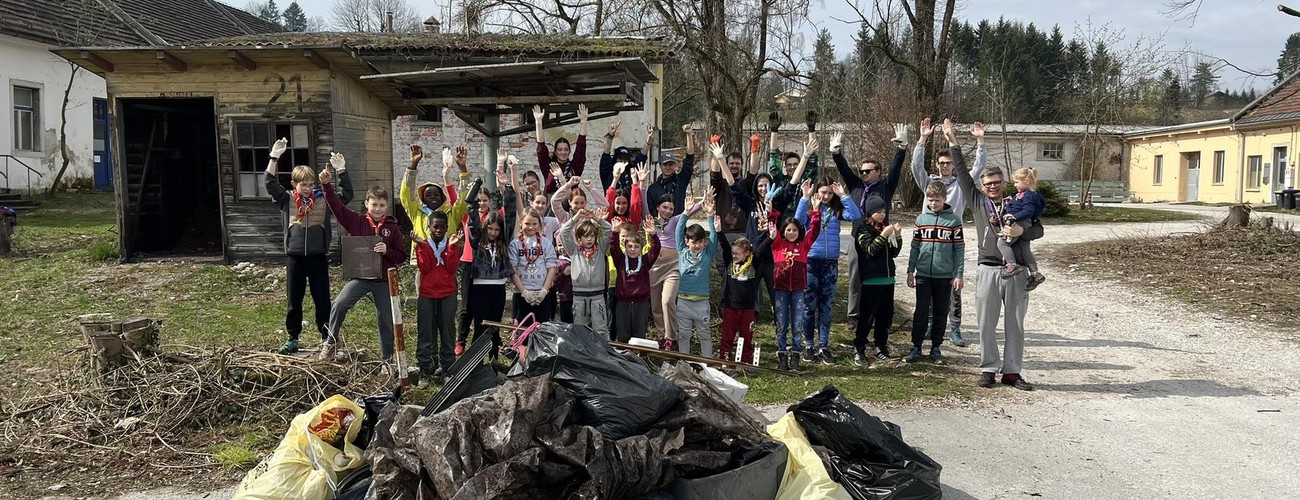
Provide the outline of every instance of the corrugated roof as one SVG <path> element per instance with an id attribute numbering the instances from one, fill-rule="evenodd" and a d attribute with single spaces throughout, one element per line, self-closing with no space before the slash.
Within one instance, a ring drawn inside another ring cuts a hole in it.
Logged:
<path id="1" fill-rule="evenodd" d="M 195 40 L 284 31 L 283 27 L 213 0 L 0 0 L 0 33 L 50 44 L 72 46 L 136 46 L 175 45 Z"/>
<path id="2" fill-rule="evenodd" d="M 1123 135 L 1130 138 L 1135 137 L 1193 130 L 1200 128 L 1223 126 L 1230 126 L 1231 122 L 1228 118 L 1169 126 L 1134 130 Z"/>
<path id="3" fill-rule="evenodd" d="M 283 33 L 228 37 L 200 41 L 187 45 L 217 47 L 264 46 L 344 47 L 364 53 L 391 53 L 396 50 L 419 51 L 422 55 L 551 58 L 562 59 L 602 57 L 640 57 L 649 61 L 662 62 L 674 58 L 674 51 L 660 40 L 640 38 L 583 37 L 562 35 L 444 34 L 351 33 L 317 32 L 313 33 Z"/>

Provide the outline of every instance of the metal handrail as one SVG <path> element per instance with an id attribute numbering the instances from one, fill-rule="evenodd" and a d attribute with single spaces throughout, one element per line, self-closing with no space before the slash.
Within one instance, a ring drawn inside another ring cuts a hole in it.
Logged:
<path id="1" fill-rule="evenodd" d="M 0 158 L 5 158 L 4 171 L 1 175 L 3 175 L 5 182 L 5 189 L 10 189 L 9 178 L 9 160 L 15 161 L 27 169 L 30 173 L 35 174 L 40 178 L 43 179 L 43 174 L 25 163 L 20 159 L 12 155 L 6 154 L 0 154 Z M 29 174 L 27 177 L 27 191 L 31 193 L 31 178 Z"/>

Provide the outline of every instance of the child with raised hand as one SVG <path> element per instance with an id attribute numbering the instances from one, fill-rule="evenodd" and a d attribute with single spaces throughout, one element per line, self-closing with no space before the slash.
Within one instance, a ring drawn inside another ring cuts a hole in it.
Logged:
<path id="1" fill-rule="evenodd" d="M 870 196 L 864 204 L 867 221 L 860 225 L 855 236 L 856 248 L 859 253 L 859 274 L 862 281 L 859 310 L 862 315 L 856 325 L 854 342 L 855 352 L 854 365 L 863 366 L 868 364 L 865 348 L 874 323 L 874 341 L 877 350 L 876 359 L 885 360 L 890 358 L 887 342 L 894 311 L 895 266 L 894 259 L 901 251 L 901 225 L 896 223 L 891 225 L 886 224 L 887 202 L 879 196 Z"/>
<path id="2" fill-rule="evenodd" d="M 727 271 L 724 277 L 722 295 L 723 317 L 721 344 L 719 351 L 719 358 L 725 360 L 733 360 L 734 346 L 737 335 L 743 339 L 740 363 L 756 364 L 753 354 L 753 328 L 761 280 L 755 265 L 757 253 L 770 253 L 772 240 L 765 235 L 756 246 L 743 236 L 730 245 L 730 253 L 726 250 L 721 251 L 724 267 Z"/>
<path id="3" fill-rule="evenodd" d="M 513 298 L 516 313 L 514 320 L 519 321 L 531 313 L 537 322 L 546 322 L 551 320 L 555 309 L 555 295 L 551 292 L 556 278 L 557 257 L 552 239 L 542 233 L 542 217 L 537 211 L 529 209 L 520 217 L 521 233 L 518 237 L 511 240 L 509 254 L 514 273 L 512 277 L 516 291 Z"/>
<path id="4" fill-rule="evenodd" d="M 549 151 L 544 136 L 544 126 L 545 110 L 540 105 L 534 106 L 533 111 L 535 122 L 536 148 L 539 166 L 543 172 L 556 172 L 546 177 L 545 192 L 549 194 L 557 191 L 557 184 L 564 179 L 575 176 L 581 176 L 584 171 L 589 112 L 586 104 L 579 104 L 577 111 L 579 119 L 579 133 L 573 145 L 564 137 L 557 138 Z"/>
<path id="5" fill-rule="evenodd" d="M 652 220 L 645 220 L 640 228 L 630 224 L 623 224 L 619 230 L 611 233 L 607 244 L 616 273 L 615 320 L 614 337 L 620 342 L 626 342 L 633 338 L 645 338 L 651 312 L 651 270 L 659 258 L 661 248 L 656 225 Z M 648 251 L 646 243 L 649 239 Z"/>
<path id="6" fill-rule="evenodd" d="M 804 297 L 807 286 L 807 256 L 820 231 L 820 210 L 810 209 L 804 205 L 821 203 L 804 198 L 800 202 L 801 209 L 797 210 L 798 217 L 785 217 L 779 224 L 776 215 L 770 215 L 769 234 L 773 264 L 776 314 L 776 329 L 779 369 L 799 371 L 800 353 L 803 349 L 802 332 L 805 319 L 805 304 Z M 792 342 L 787 344 L 787 334 Z"/>
<path id="7" fill-rule="evenodd" d="M 1002 279 L 1011 279 L 1017 274 L 1026 270 L 1031 272 L 1025 288 L 1029 292 L 1045 281 L 1045 277 L 1039 273 L 1037 263 L 1030 247 L 1030 240 L 1026 237 L 1036 220 L 1040 218 L 1045 207 L 1045 199 L 1036 191 L 1037 175 L 1033 168 L 1021 168 L 1014 171 L 1012 178 L 1017 192 L 1006 199 L 1002 224 L 1008 225 L 1020 225 L 1025 231 L 1020 237 L 1006 236 L 998 239 L 997 246 L 1006 264 L 1002 274 Z"/>
<path id="8" fill-rule="evenodd" d="M 608 338 L 608 312 L 606 308 L 605 295 L 608 279 L 608 262 L 610 223 L 605 220 L 603 212 L 583 209 L 576 212 L 574 217 L 562 224 L 559 232 L 560 238 L 570 255 L 569 273 L 571 277 L 573 302 L 573 324 L 588 326 L 603 338 Z"/>
<path id="9" fill-rule="evenodd" d="M 418 310 L 417 325 L 418 336 L 416 353 L 417 363 L 422 375 L 421 383 L 432 380 L 440 368 L 445 376 L 455 361 L 453 345 L 455 317 L 457 310 L 457 270 L 463 234 L 459 232 L 449 237 L 449 223 L 446 213 L 434 211 L 429 218 L 428 239 L 422 238 L 413 232 L 412 237 L 416 244 L 416 260 L 420 275 L 417 305 Z M 438 356 L 434 358 L 435 350 Z"/>
<path id="10" fill-rule="evenodd" d="M 277 178 L 277 162 L 288 146 L 288 140 L 282 137 L 273 145 L 265 175 L 266 190 L 282 213 L 282 224 L 285 228 L 284 249 L 287 257 L 286 280 L 288 303 L 285 319 L 285 327 L 288 338 L 279 350 L 280 355 L 298 352 L 303 312 L 302 305 L 306 291 L 310 290 L 315 310 L 315 325 L 324 342 L 328 337 L 328 324 L 331 311 L 330 296 L 328 250 L 333 239 L 330 211 L 327 203 L 323 202 L 324 191 L 318 188 L 317 175 L 310 166 L 300 165 L 293 168 L 291 180 L 292 192 L 286 191 Z M 341 154 L 331 153 L 331 164 L 339 179 L 339 196 L 344 205 L 351 202 L 353 195 L 352 183 L 345 167 L 345 160 Z"/>
<path id="11" fill-rule="evenodd" d="M 675 214 L 675 194 L 665 193 L 655 202 L 653 215 L 646 213 L 646 220 L 653 224 L 660 253 L 651 270 L 651 312 L 660 337 L 661 348 L 665 350 L 677 350 L 677 297 L 680 281 L 677 229 L 699 210 L 702 204 L 696 203 L 687 211 Z M 642 189 L 647 191 L 650 187 L 642 184 Z"/>
<path id="12" fill-rule="evenodd" d="M 561 225 L 571 219 L 573 213 L 589 208 L 608 208 L 609 205 L 606 198 L 601 196 L 590 181 L 585 181 L 576 176 L 571 178 L 550 197 L 551 208 L 557 220 Z"/>
<path id="13" fill-rule="evenodd" d="M 930 357 L 936 362 L 942 362 L 941 346 L 943 338 L 943 328 L 953 293 L 961 290 L 964 267 L 964 236 L 961 218 L 947 202 L 949 195 L 947 185 L 941 180 L 934 180 L 924 189 L 926 202 L 923 212 L 918 216 L 912 237 L 907 270 L 907 285 L 916 289 L 915 311 L 913 317 L 912 348 L 905 360 L 910 363 L 920 359 L 927 326 L 930 333 L 931 345 Z"/>
<path id="14" fill-rule="evenodd" d="M 397 268 L 408 258 L 403 248 L 404 244 L 396 218 L 387 214 L 390 199 L 388 190 L 378 185 L 367 190 L 365 201 L 366 213 L 355 212 L 344 205 L 331 184 L 332 173 L 327 169 L 319 175 L 329 207 L 343 228 L 352 236 L 376 236 L 382 239 L 372 249 L 381 256 L 382 269 Z M 390 360 L 394 351 L 393 322 L 387 272 L 381 278 L 371 279 L 354 278 L 345 285 L 333 302 L 328 329 L 330 334 L 320 350 L 320 358 L 325 360 L 332 359 L 341 341 L 341 329 L 348 312 L 363 296 L 370 295 L 376 308 L 381 354 L 384 360 Z"/>
<path id="15" fill-rule="evenodd" d="M 712 357 L 712 347 L 709 296 L 711 263 L 720 248 L 716 239 L 714 191 L 710 186 L 702 202 L 705 214 L 705 227 L 679 222 L 676 229 L 678 261 L 680 277 L 677 299 L 678 341 L 678 352 L 689 353 L 692 336 L 699 336 L 701 356 Z"/>
<path id="16" fill-rule="evenodd" d="M 545 215 L 548 211 L 548 197 L 539 190 L 535 193 L 531 193 L 526 190 L 515 190 L 516 213 L 519 218 L 530 209 L 540 217 L 539 232 L 553 240 L 555 232 L 559 229 L 559 221 L 554 217 Z M 519 179 L 518 170 L 518 164 L 513 158 L 508 162 L 511 179 Z M 528 179 L 523 180 L 527 186 Z M 521 225 L 517 230 L 522 231 Z"/>
<path id="17" fill-rule="evenodd" d="M 810 180 L 802 184 L 803 198 L 810 203 L 801 202 L 796 210 L 796 216 L 802 218 L 799 211 L 808 209 L 814 196 L 818 201 L 818 206 L 811 208 L 819 213 L 821 226 L 817 237 L 808 252 L 808 288 L 805 297 L 805 316 L 804 335 L 806 343 L 803 360 L 810 361 L 820 358 L 822 364 L 835 365 L 836 361 L 829 348 L 829 332 L 831 321 L 831 305 L 834 298 L 839 269 L 840 226 L 843 221 L 850 222 L 857 220 L 861 215 L 858 205 L 854 203 L 839 183 L 828 178 L 824 178 L 814 186 Z M 820 348 L 815 356 L 813 351 L 815 344 Z M 818 338 L 814 339 L 814 332 L 819 333 Z"/>

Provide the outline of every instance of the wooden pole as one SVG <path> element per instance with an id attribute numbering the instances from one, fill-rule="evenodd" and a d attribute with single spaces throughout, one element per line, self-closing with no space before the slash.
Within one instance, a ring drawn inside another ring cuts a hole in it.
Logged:
<path id="1" fill-rule="evenodd" d="M 399 289 L 400 284 L 398 271 L 394 266 L 387 270 L 390 299 L 390 303 L 393 319 L 393 329 L 395 352 L 394 356 L 396 360 L 395 364 L 400 385 L 404 389 L 409 388 L 409 383 L 404 352 L 405 351 L 402 312 L 402 304 Z"/>

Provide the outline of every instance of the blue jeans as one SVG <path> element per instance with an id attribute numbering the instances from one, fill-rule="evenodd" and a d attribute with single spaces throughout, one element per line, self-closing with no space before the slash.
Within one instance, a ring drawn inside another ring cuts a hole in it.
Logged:
<path id="1" fill-rule="evenodd" d="M 809 346 L 814 346 L 827 349 L 829 341 L 829 330 L 831 323 L 831 307 L 834 297 L 837 276 L 839 272 L 837 260 L 833 259 L 817 259 L 809 258 L 808 263 L 807 290 L 805 295 L 804 337 Z M 814 327 L 819 331 L 818 342 L 814 343 Z"/>
<path id="2" fill-rule="evenodd" d="M 799 351 L 803 350 L 803 341 L 801 333 L 803 320 L 805 314 L 804 299 L 805 292 L 803 290 L 793 291 L 776 290 L 774 297 L 775 316 L 777 332 L 777 347 L 779 351 L 785 351 L 787 347 L 787 335 L 790 335 L 795 350 Z"/>

